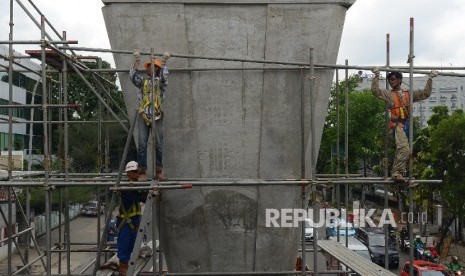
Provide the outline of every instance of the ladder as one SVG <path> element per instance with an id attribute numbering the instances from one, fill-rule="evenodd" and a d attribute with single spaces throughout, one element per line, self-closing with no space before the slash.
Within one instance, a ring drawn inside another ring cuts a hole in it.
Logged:
<path id="1" fill-rule="evenodd" d="M 152 253 L 157 251 L 159 243 L 158 239 L 158 231 L 152 234 L 152 229 L 156 229 L 152 226 L 156 226 L 152 220 L 153 205 L 153 201 L 155 196 L 152 192 L 149 192 L 146 200 L 142 214 L 141 219 L 133 251 L 132 251 L 130 260 L 128 264 L 128 276 L 137 275 L 144 267 L 151 258 L 151 257 L 155 257 L 158 265 L 158 253 L 154 254 Z M 154 241 L 152 240 L 152 236 L 156 240 Z"/>

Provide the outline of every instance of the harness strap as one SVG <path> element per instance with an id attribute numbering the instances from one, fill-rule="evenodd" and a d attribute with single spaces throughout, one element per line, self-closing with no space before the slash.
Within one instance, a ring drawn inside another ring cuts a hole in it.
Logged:
<path id="1" fill-rule="evenodd" d="M 129 226 L 133 232 L 136 228 L 134 224 L 130 218 L 134 216 L 140 214 L 140 208 L 137 208 L 133 202 L 130 209 L 132 212 L 125 210 L 124 205 L 125 204 L 121 204 L 121 207 L 119 217 L 122 219 L 118 226 L 118 229 L 121 229 L 125 223 L 129 224 Z M 122 215 L 121 213 L 122 210 Z"/>
<path id="2" fill-rule="evenodd" d="M 145 79 L 142 91 L 142 98 L 139 107 L 139 112 L 146 123 L 148 127 L 151 125 L 152 107 L 154 110 L 155 120 L 159 120 L 162 116 L 161 96 L 160 93 L 160 81 L 157 81 L 155 89 L 154 104 L 150 98 L 152 88 L 149 85 L 149 80 Z M 147 113 L 148 106 L 149 107 L 148 114 Z"/>

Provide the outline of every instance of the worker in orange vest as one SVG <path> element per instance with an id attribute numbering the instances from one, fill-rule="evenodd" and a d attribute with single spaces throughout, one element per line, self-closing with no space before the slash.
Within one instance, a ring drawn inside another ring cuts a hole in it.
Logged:
<path id="1" fill-rule="evenodd" d="M 401 89 L 402 79 L 402 73 L 395 71 L 393 71 L 387 74 L 387 78 L 392 90 L 388 91 L 379 87 L 379 79 L 380 71 L 378 67 L 371 68 L 375 76 L 372 81 L 371 90 L 373 95 L 386 103 L 390 111 L 390 119 L 389 126 L 394 135 L 396 147 L 395 156 L 392 168 L 392 172 L 391 176 L 394 181 L 404 181 L 403 177 L 406 170 L 407 161 L 409 157 L 410 151 L 408 138 L 409 126 L 409 118 L 410 92 L 406 89 Z M 417 90 L 413 91 L 413 102 L 420 101 L 426 99 L 430 96 L 432 89 L 432 79 L 438 75 L 438 71 L 432 71 L 428 74 L 428 78 L 424 89 Z"/>
<path id="2" fill-rule="evenodd" d="M 156 58 L 152 60 L 148 60 L 144 63 L 145 73 L 137 71 L 141 61 L 141 55 L 139 50 L 134 50 L 133 56 L 135 60 L 133 66 L 129 72 L 129 78 L 134 85 L 139 89 L 138 95 L 139 103 L 138 111 L 139 115 L 136 122 L 138 130 L 137 157 L 137 161 L 139 165 L 140 175 L 139 181 L 147 181 L 146 173 L 147 167 L 147 150 L 148 140 L 151 130 L 156 139 L 155 147 L 156 155 L 155 178 L 161 181 L 167 180 L 163 173 L 163 108 L 164 97 L 168 83 L 168 77 L 169 73 L 166 64 L 167 61 L 172 54 L 166 50 L 161 59 Z M 152 79 L 152 65 L 154 68 L 154 75 Z M 155 126 L 152 126 L 152 119 L 155 123 Z"/>

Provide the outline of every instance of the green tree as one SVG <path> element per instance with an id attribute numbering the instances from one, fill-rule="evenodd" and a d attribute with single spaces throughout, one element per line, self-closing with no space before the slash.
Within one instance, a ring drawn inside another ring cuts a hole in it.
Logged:
<path id="1" fill-rule="evenodd" d="M 349 173 L 356 173 L 360 171 L 361 167 L 371 166 L 374 162 L 378 162 L 379 157 L 383 149 L 384 125 L 384 116 L 385 104 L 373 97 L 369 91 L 356 91 L 359 81 L 358 75 L 353 75 L 348 79 L 349 117 L 348 126 L 349 168 L 348 166 Z M 335 150 L 337 142 L 337 131 L 339 127 L 340 139 L 340 172 L 344 172 L 344 157 L 345 121 L 345 81 L 341 81 L 338 85 L 339 95 L 336 95 L 337 91 L 335 83 L 332 87 L 330 101 L 326 118 L 317 166 L 317 173 L 336 173 L 336 163 Z M 337 123 L 337 99 L 339 103 L 339 126 Z M 360 160 L 363 162 L 362 166 L 358 165 Z"/>
<path id="2" fill-rule="evenodd" d="M 465 156 L 465 116 L 462 110 L 457 110 L 450 116 L 440 121 L 431 135 L 431 162 L 433 170 L 433 175 L 444 181 L 440 187 L 441 195 L 444 202 L 450 213 L 459 216 L 464 214 L 463 205 L 463 195 L 461 194 L 465 189 Z"/>
<path id="3" fill-rule="evenodd" d="M 98 117 L 98 105 L 99 99 L 86 84 L 79 75 L 69 68 L 69 73 L 67 82 L 68 98 L 68 103 L 74 103 L 79 104 L 79 108 L 74 113 L 72 109 L 68 114 L 68 119 L 71 120 L 76 119 L 77 115 L 81 120 L 90 120 Z M 121 92 L 116 84 L 117 77 L 116 73 L 106 73 L 88 72 L 84 71 L 83 74 L 86 79 L 100 94 L 102 98 L 107 99 L 108 105 L 116 110 L 116 107 L 121 107 L 125 111 L 125 103 Z M 110 64 L 105 61 L 101 61 L 101 66 L 99 62 L 85 62 L 84 65 L 91 69 L 110 69 Z M 53 103 L 59 103 L 60 100 L 57 93 L 53 93 Z M 107 90 L 114 101 L 109 100 L 103 89 Z M 58 84 L 54 84 L 53 89 L 54 91 L 58 91 Z M 58 75 L 56 74 L 51 76 L 58 80 Z"/>
<path id="4" fill-rule="evenodd" d="M 99 128 L 97 124 L 92 124 L 86 123 L 82 124 L 72 123 L 68 129 L 69 133 L 69 153 L 71 160 L 71 170 L 77 172 L 95 172 L 99 170 L 102 165 L 103 159 L 103 153 L 98 151 L 98 145 L 97 140 Z M 67 82 L 68 96 L 68 103 L 75 103 L 80 105 L 76 110 L 69 109 L 68 114 L 68 120 L 73 121 L 80 120 L 84 121 L 97 120 L 101 115 L 102 120 L 115 120 L 105 108 L 102 103 L 102 109 L 99 108 L 99 99 L 76 72 L 70 69 Z M 86 79 L 118 116 L 120 118 L 127 118 L 123 113 L 126 109 L 122 93 L 116 84 L 117 77 L 116 73 L 99 73 L 82 71 L 83 74 Z M 120 137 L 127 137 L 127 133 L 121 128 L 119 124 L 106 124 L 103 129 L 108 128 L 111 134 L 109 143 L 112 150 L 116 150 L 123 151 L 125 140 Z M 55 125 L 53 130 L 55 134 L 53 142 L 54 146 L 54 151 L 58 153 L 60 163 L 63 163 L 63 137 L 62 130 L 59 126 Z M 109 62 L 97 60 L 97 62 L 87 62 L 83 64 L 88 68 L 93 69 L 101 68 L 106 69 L 110 68 Z M 53 103 L 60 103 L 59 93 L 53 93 Z M 58 120 L 58 113 L 54 113 L 54 120 Z M 58 91 L 58 84 L 54 85 L 53 90 Z M 120 157 L 117 153 L 114 157 Z M 102 114 L 98 113 L 101 110 Z"/>
<path id="5" fill-rule="evenodd" d="M 422 130 L 415 142 L 416 153 L 415 156 L 415 169 L 417 173 L 423 179 L 438 179 L 442 180 L 442 184 L 436 185 L 423 185 L 416 189 L 417 197 L 420 201 L 427 198 L 426 205 L 430 207 L 433 206 L 433 194 L 437 201 L 443 205 L 446 219 L 444 230 L 448 228 L 455 218 L 464 216 L 462 193 L 465 188 L 465 171 L 462 169 L 465 164 L 465 116 L 462 110 L 457 110 L 449 115 L 447 106 L 437 106 L 433 108 L 433 114 L 428 121 L 428 127 Z M 440 249 L 447 231 L 443 231 L 437 248 Z M 430 213 L 434 210 L 429 209 Z"/>
<path id="6" fill-rule="evenodd" d="M 80 187 L 70 187 L 69 196 L 69 203 L 83 203 L 93 199 L 96 193 L 96 187 L 82 186 Z M 41 187 L 32 187 L 30 190 L 30 207 L 34 210 L 36 214 L 45 213 L 45 190 Z M 52 195 L 51 199 L 52 203 L 52 210 L 59 210 L 60 208 L 59 201 L 60 203 L 60 196 L 59 189 L 52 191 Z M 26 206 L 26 194 L 24 188 L 22 193 L 17 197 L 19 201 L 23 207 Z"/>

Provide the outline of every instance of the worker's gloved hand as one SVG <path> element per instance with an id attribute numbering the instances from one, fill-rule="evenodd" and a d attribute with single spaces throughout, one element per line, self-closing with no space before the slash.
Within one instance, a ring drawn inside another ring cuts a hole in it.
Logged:
<path id="1" fill-rule="evenodd" d="M 433 78 L 437 76 L 438 76 L 439 72 L 435 70 L 433 70 L 428 74 L 429 78 Z"/>
<path id="2" fill-rule="evenodd" d="M 171 55 L 171 52 L 167 51 L 166 50 L 163 54 L 162 59 L 165 63 L 170 57 Z"/>
<path id="3" fill-rule="evenodd" d="M 133 49 L 133 55 L 135 60 L 139 60 L 140 62 L 141 56 L 140 51 L 139 49 L 135 49 L 134 51 Z"/>
<path id="4" fill-rule="evenodd" d="M 379 67 L 374 67 L 370 70 L 377 76 L 379 76 L 380 72 Z"/>

